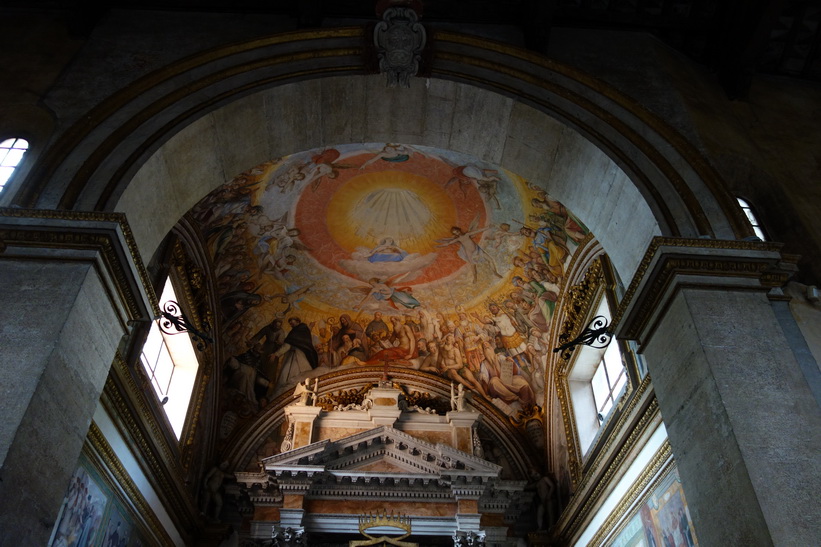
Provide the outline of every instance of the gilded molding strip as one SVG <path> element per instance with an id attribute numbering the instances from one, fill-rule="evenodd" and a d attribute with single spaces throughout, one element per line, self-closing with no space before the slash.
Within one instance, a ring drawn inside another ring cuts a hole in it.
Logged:
<path id="1" fill-rule="evenodd" d="M 144 394 L 137 385 L 121 356 L 117 354 L 106 382 L 102 402 L 112 416 L 118 428 L 125 427 L 124 436 L 136 443 L 137 452 L 148 467 L 149 474 L 159 484 L 157 490 L 164 495 L 178 517 L 188 516 L 189 525 L 193 523 L 196 510 L 194 502 L 185 486 L 184 478 L 180 465 L 178 454 L 173 452 L 153 414 L 149 409 Z M 152 439 L 147 439 L 112 375 L 116 374 L 119 381 L 124 383 L 130 394 L 126 395 L 138 406 L 140 423 L 148 427 Z M 164 458 L 162 462 L 158 460 L 152 448 L 158 449 Z"/>
<path id="2" fill-rule="evenodd" d="M 667 475 L 674 465 L 671 446 L 666 439 L 651 460 L 634 483 L 602 525 L 590 542 L 591 545 L 602 545 L 605 538 L 610 535 L 616 525 L 626 516 L 628 511 L 643 492 L 652 491 Z"/>
<path id="3" fill-rule="evenodd" d="M 168 66 L 164 66 L 136 80 L 123 90 L 117 92 L 96 106 L 64 133 L 55 144 L 47 150 L 30 172 L 15 201 L 19 205 L 30 207 L 36 203 L 44 186 L 44 182 L 51 179 L 59 166 L 73 150 L 77 143 L 85 139 L 91 132 L 125 105 L 139 98 L 150 90 L 174 78 L 213 62 L 254 50 L 278 45 L 329 39 L 359 38 L 364 35 L 364 28 L 360 27 L 288 32 L 225 47 L 214 49 L 186 57 Z"/>
<path id="4" fill-rule="evenodd" d="M 129 499 L 139 511 L 139 515 L 148 523 L 151 530 L 156 538 L 162 541 L 162 545 L 171 547 L 175 545 L 149 504 L 136 486 L 96 423 L 92 421 L 87 436 L 87 440 L 105 467 L 112 475 Z"/>
<path id="5" fill-rule="evenodd" d="M 96 248 L 101 250 L 105 262 L 113 275 L 122 297 L 134 319 L 142 315 L 138 312 L 137 297 L 129 287 L 127 281 L 129 277 L 119 259 L 110 235 L 82 231 L 82 227 L 75 232 L 68 231 L 64 228 L 41 226 L 21 227 L 0 230 L 0 240 L 18 245 L 43 247 L 54 246 L 63 246 L 69 248 Z M 154 315 L 159 316 L 158 301 L 146 271 L 125 214 L 116 212 L 99 212 L 6 208 L 0 208 L 0 217 L 106 222 L 117 223 L 122 232 L 130 255 Z"/>
<path id="6" fill-rule="evenodd" d="M 568 537 L 572 537 L 592 510 L 594 505 L 598 504 L 603 491 L 609 486 L 614 476 L 621 468 L 630 453 L 635 448 L 639 438 L 644 434 L 647 427 L 656 417 L 658 413 L 658 402 L 654 397 L 616 455 L 608 466 L 604 474 L 598 479 L 595 487 L 586 496 L 586 501 L 576 513 L 572 520 L 565 530 Z M 596 470 L 591 468 L 585 476 L 581 486 L 576 491 L 576 495 L 583 491 L 594 475 Z M 634 399 L 638 400 L 640 397 L 634 395 Z"/>
<path id="7" fill-rule="evenodd" d="M 652 383 L 648 374 L 631 397 L 627 393 L 622 400 L 621 404 L 625 405 L 613 428 L 613 432 L 604 444 L 597 457 L 589 466 L 585 478 L 581 483 L 579 487 L 580 490 L 585 489 L 595 473 L 605 462 L 606 455 L 616 441 L 617 433 L 623 431 L 628 421 L 632 418 L 633 413 L 647 391 L 651 390 Z M 655 397 L 650 403 L 642 418 L 639 423 L 643 425 L 649 422 L 655 415 L 658 405 Z M 635 429 L 631 434 L 635 433 Z"/>
<path id="8" fill-rule="evenodd" d="M 546 69 L 585 86 L 615 103 L 652 129 L 675 149 L 695 171 L 716 199 L 727 218 L 735 235 L 739 237 L 754 235 L 749 224 L 732 196 L 728 192 L 721 176 L 690 141 L 663 119 L 646 108 L 642 103 L 580 70 L 530 51 L 462 34 L 446 31 L 436 31 L 432 36 L 432 41 L 446 42 L 479 48 L 520 59 Z"/>

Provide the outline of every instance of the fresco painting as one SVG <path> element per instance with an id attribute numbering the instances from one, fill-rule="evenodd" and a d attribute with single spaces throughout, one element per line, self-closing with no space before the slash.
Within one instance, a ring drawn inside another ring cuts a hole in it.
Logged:
<path id="1" fill-rule="evenodd" d="M 589 232 L 584 225 L 542 189 L 501 168 L 449 151 L 391 143 L 349 145 L 297 154 L 259 165 L 213 191 L 191 211 L 201 224 L 214 265 L 220 304 L 223 345 L 230 357 L 225 364 L 226 411 L 238 417 L 258 411 L 301 380 L 342 368 L 382 365 L 410 368 L 435 374 L 462 385 L 512 416 L 544 405 L 544 369 L 547 353 L 546 339 L 562 279 L 574 251 Z"/>
<path id="2" fill-rule="evenodd" d="M 151 544 L 138 531 L 127 512 L 110 489 L 100 478 L 85 457 L 81 457 L 81 461 L 72 477 L 48 547 L 132 547 Z"/>
<path id="3" fill-rule="evenodd" d="M 673 467 L 637 512 L 630 517 L 624 527 L 612 542 L 608 543 L 608 547 L 698 547 L 698 543 L 687 506 L 677 469 Z"/>
<path id="4" fill-rule="evenodd" d="M 70 480 L 69 486 L 50 545 L 52 547 L 85 547 L 93 545 L 103 522 L 104 512 L 108 498 L 100 487 L 84 468 L 79 466 Z"/>
<path id="5" fill-rule="evenodd" d="M 105 531 L 101 539 L 101 547 L 126 547 L 129 543 L 130 538 L 132 534 L 132 526 L 128 519 L 123 516 L 117 507 L 112 507 L 108 515 Z"/>

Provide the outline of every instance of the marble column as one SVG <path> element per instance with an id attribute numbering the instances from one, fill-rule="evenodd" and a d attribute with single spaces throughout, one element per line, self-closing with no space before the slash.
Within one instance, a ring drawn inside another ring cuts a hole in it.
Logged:
<path id="1" fill-rule="evenodd" d="M 628 293 L 618 322 L 618 337 L 637 340 L 646 359 L 700 545 L 814 545 L 821 536 L 821 506 L 816 502 L 821 470 L 821 412 L 774 310 L 773 300 L 782 300 L 780 289 L 794 270 L 790 259 L 781 255 L 778 244 L 657 238 L 652 244 Z"/>
<path id="2" fill-rule="evenodd" d="M 0 546 L 46 545 L 70 480 L 75 468 L 117 347 L 136 322 L 150 320 L 157 302 L 144 291 L 146 279 L 123 215 L 0 209 L 0 331 L 3 337 L 0 346 L 0 410 Z"/>

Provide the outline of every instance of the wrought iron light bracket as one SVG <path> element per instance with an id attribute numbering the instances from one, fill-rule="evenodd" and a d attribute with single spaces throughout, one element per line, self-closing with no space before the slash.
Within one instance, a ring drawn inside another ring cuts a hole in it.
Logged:
<path id="1" fill-rule="evenodd" d="M 173 300 L 169 300 L 164 303 L 159 322 L 160 329 L 164 334 L 173 335 L 184 333 L 188 333 L 195 347 L 200 351 L 204 351 L 208 344 L 213 343 L 213 339 L 207 334 L 199 330 L 192 324 L 181 310 L 179 304 Z M 207 330 L 209 326 L 206 322 L 203 326 Z"/>
<path id="2" fill-rule="evenodd" d="M 609 323 L 608 319 L 601 315 L 593 318 L 584 330 L 574 339 L 558 347 L 553 349 L 554 353 L 573 349 L 578 345 L 582 344 L 599 349 L 607 347 L 613 339 L 613 333 L 609 331 Z"/>

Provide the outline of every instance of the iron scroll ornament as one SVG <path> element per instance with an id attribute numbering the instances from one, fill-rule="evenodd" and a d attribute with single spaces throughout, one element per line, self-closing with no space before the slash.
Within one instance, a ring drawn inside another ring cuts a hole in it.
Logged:
<path id="1" fill-rule="evenodd" d="M 558 347 L 553 349 L 554 353 L 573 349 L 578 345 L 583 344 L 594 348 L 601 349 L 607 347 L 613 339 L 613 333 L 609 331 L 609 320 L 603 316 L 595 316 L 583 331 L 574 339 Z"/>
<path id="2" fill-rule="evenodd" d="M 159 322 L 160 329 L 164 334 L 173 335 L 184 333 L 188 333 L 192 342 L 199 351 L 204 351 L 208 344 L 213 343 L 213 339 L 207 334 L 199 330 L 192 324 L 181 310 L 179 304 L 175 301 L 169 300 L 164 303 Z M 206 322 L 203 326 L 208 330 L 209 326 Z"/>

